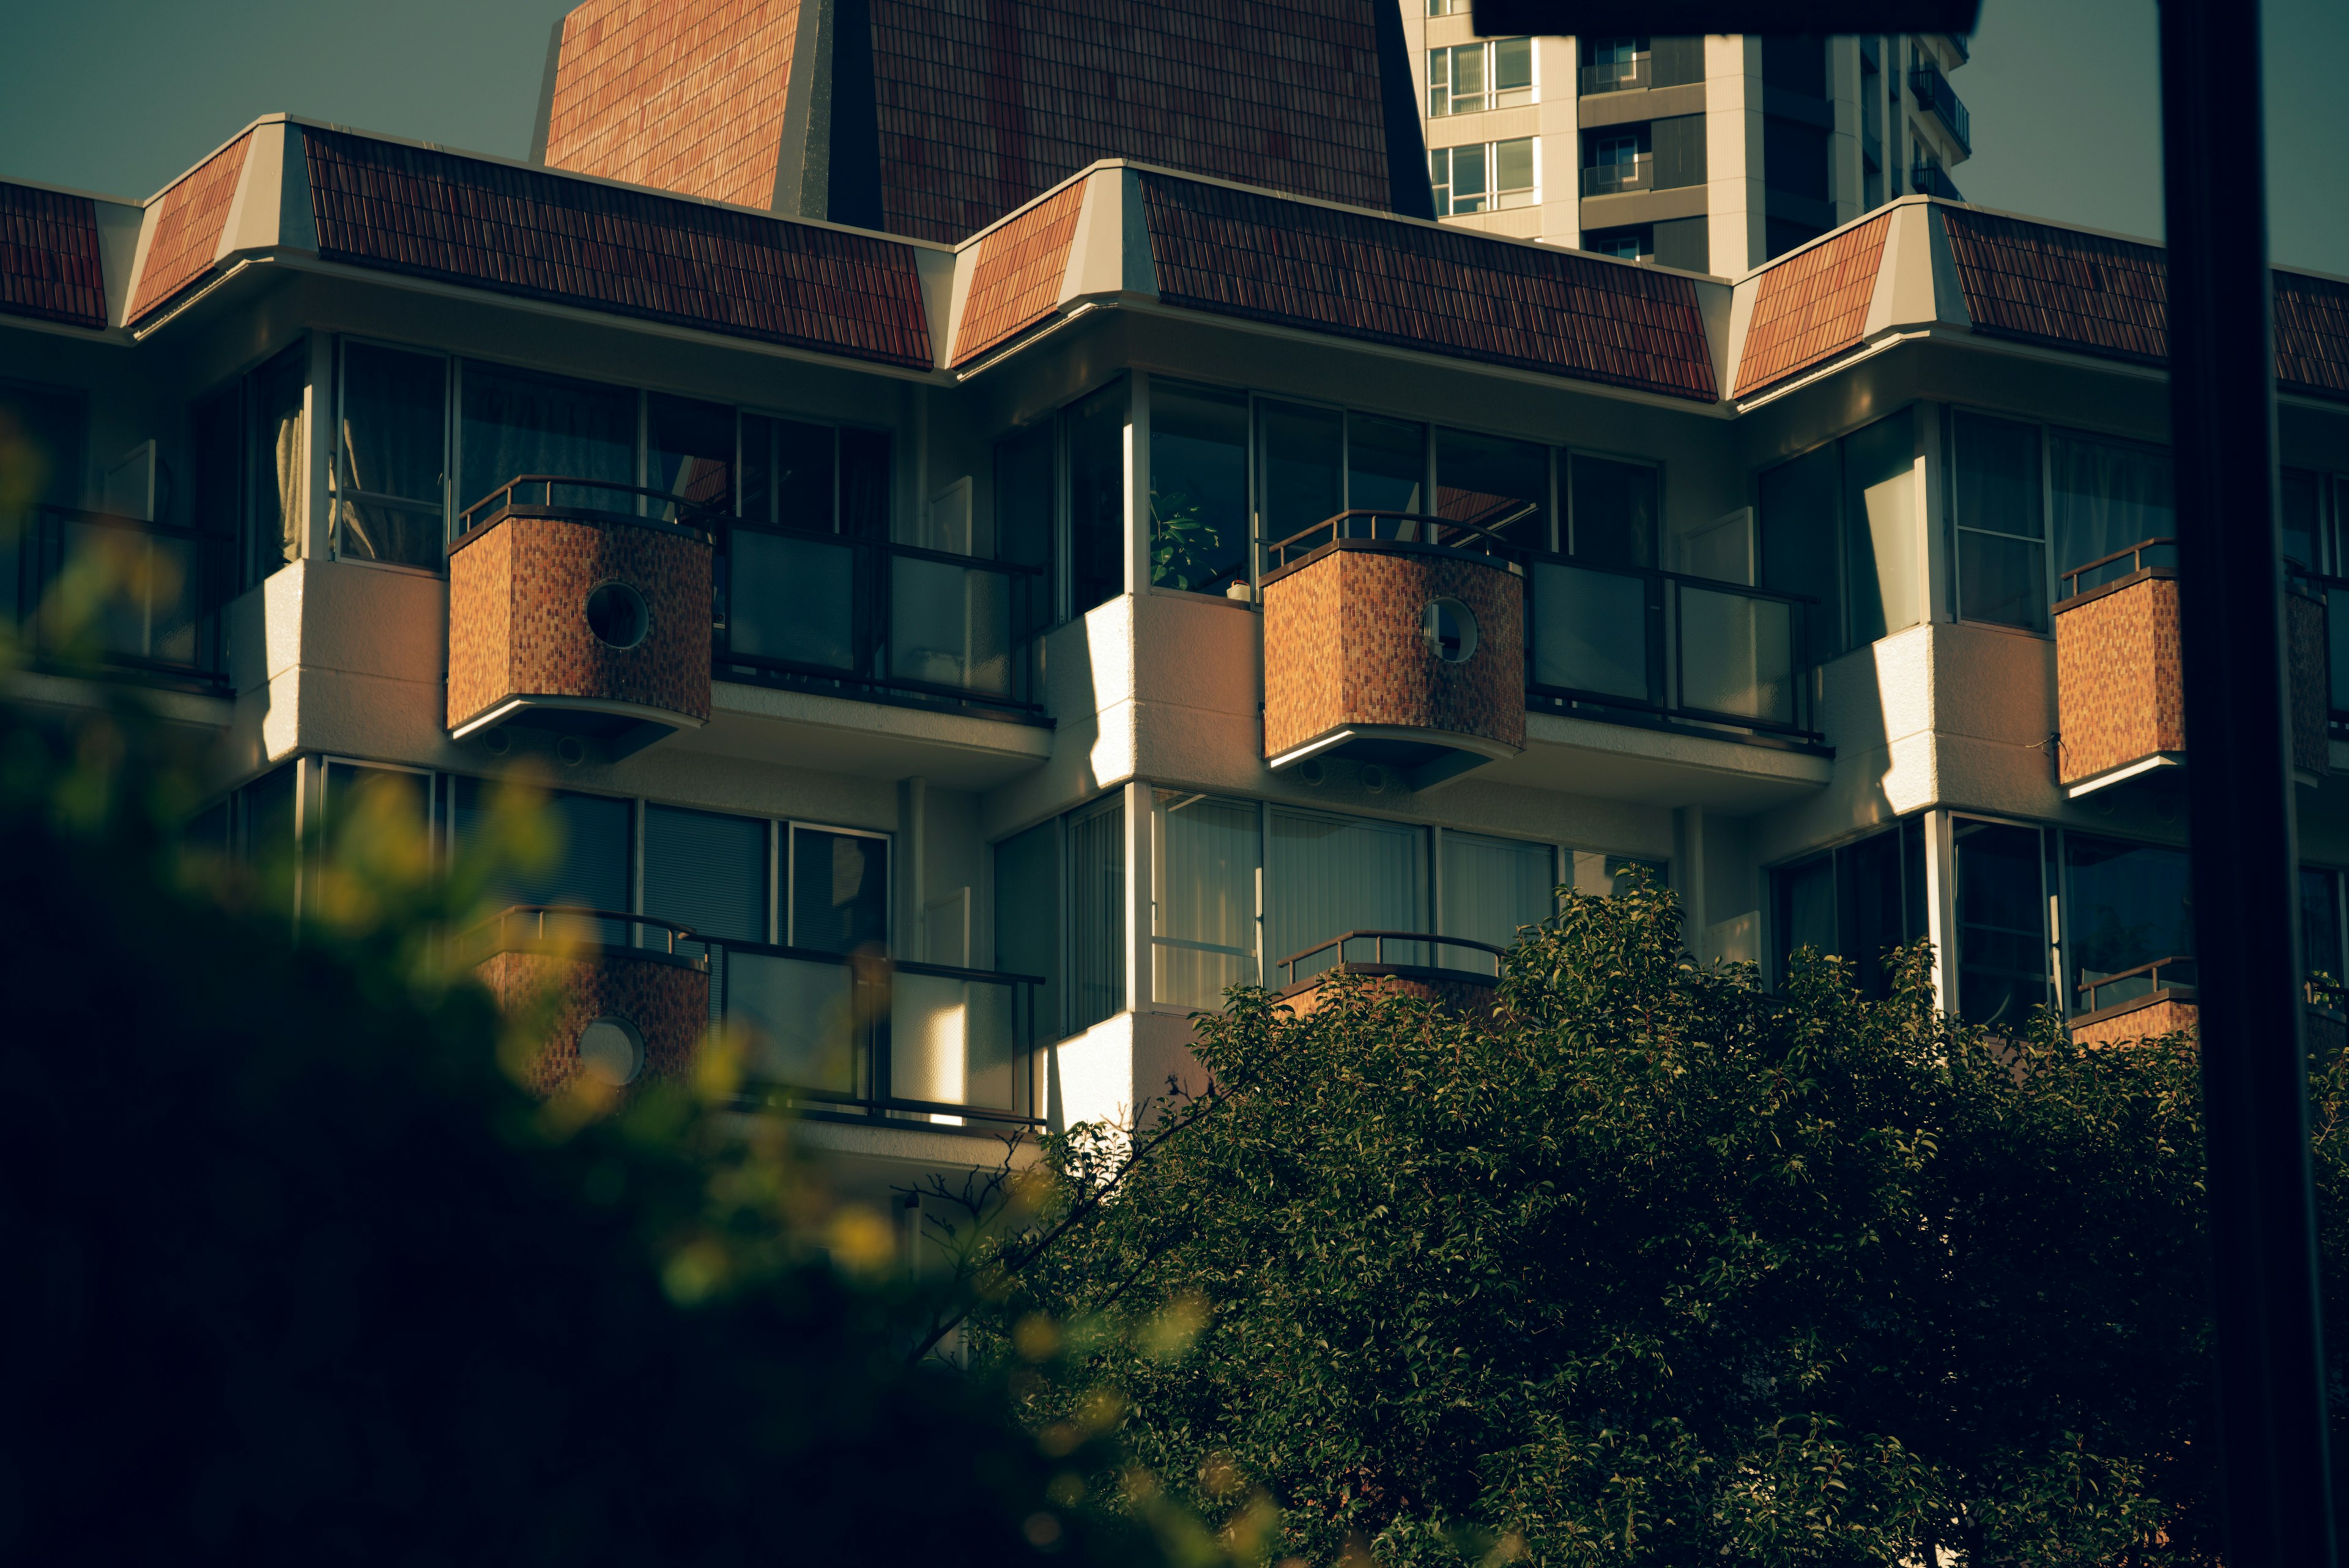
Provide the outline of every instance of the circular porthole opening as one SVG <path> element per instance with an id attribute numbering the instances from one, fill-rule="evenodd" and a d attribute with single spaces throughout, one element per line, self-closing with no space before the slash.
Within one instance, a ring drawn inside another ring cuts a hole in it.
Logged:
<path id="1" fill-rule="evenodd" d="M 603 643 L 619 649 L 633 649 L 642 642 L 649 628 L 649 610 L 639 590 L 624 582 L 609 581 L 594 587 L 586 599 L 585 613 L 590 631 Z"/>
<path id="2" fill-rule="evenodd" d="M 576 1049 L 584 1071 L 606 1085 L 620 1086 L 633 1082 L 642 1071 L 645 1053 L 641 1035 L 630 1021 L 613 1015 L 595 1019 L 583 1030 Z"/>
<path id="3" fill-rule="evenodd" d="M 1478 627 L 1473 613 L 1459 600 L 1444 597 L 1428 603 L 1423 614 L 1423 631 L 1432 652 L 1441 660 L 1454 663 L 1464 662 L 1475 655 L 1478 641 Z"/>

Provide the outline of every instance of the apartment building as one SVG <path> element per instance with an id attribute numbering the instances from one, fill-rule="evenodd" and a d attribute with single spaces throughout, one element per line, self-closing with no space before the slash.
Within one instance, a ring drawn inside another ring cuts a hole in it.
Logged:
<path id="1" fill-rule="evenodd" d="M 1420 65 L 1422 112 L 1437 213 L 1451 224 L 1733 277 L 1908 192 L 1963 200 L 1947 171 L 1971 156 L 1970 116 L 1948 78 L 1967 58 L 1965 39 L 1957 36 L 1477 37 L 1468 0 L 1401 0 L 1410 50 Z"/>
<path id="2" fill-rule="evenodd" d="M 558 33 L 537 160 L 507 161 L 270 114 L 143 202 L 0 182 L 0 416 L 44 456 L 42 489 L 19 509 L 7 600 L 36 655 L 17 695 L 70 705 L 123 685 L 216 743 L 219 802 L 190 832 L 237 852 L 329 831 L 366 792 L 387 791 L 452 856 L 478 838 L 500 779 L 552 780 L 560 864 L 503 889 L 475 950 L 501 992 L 563 991 L 539 1081 L 678 1072 L 715 1019 L 750 1038 L 761 1092 L 875 1183 L 994 1158 L 988 1131 L 1122 1115 L 1190 1070 L 1191 1016 L 1241 981 L 1309 999 L 1339 966 L 1472 1003 L 1516 929 L 1639 864 L 1679 890 L 1695 952 L 1780 970 L 1804 943 L 1872 961 L 1891 943 L 1930 937 L 1943 1005 L 1986 1023 L 2051 1005 L 2101 1039 L 2191 1017 L 2174 564 L 2158 247 L 1909 193 L 1731 277 L 1704 277 L 1397 212 L 1425 189 L 1369 7 L 1299 0 L 1347 79 L 1260 57 L 1252 118 L 1187 119 L 1146 88 L 1171 46 L 1055 75 L 1056 52 L 1114 45 L 1061 27 L 982 37 L 983 81 L 908 92 L 966 57 L 880 5 L 866 54 L 778 2 L 726 78 L 670 49 L 704 7 L 595 0 Z M 2349 281 L 2278 270 L 2275 305 L 2308 968 L 2343 976 L 2349 751 Z M 47 647 L 38 607 L 76 553 L 100 546 L 154 564 L 93 659 Z"/>

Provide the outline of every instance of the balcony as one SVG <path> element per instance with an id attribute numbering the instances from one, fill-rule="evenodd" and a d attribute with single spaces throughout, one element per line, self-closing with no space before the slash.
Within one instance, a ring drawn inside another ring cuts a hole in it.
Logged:
<path id="1" fill-rule="evenodd" d="M 2178 562 L 2175 540 L 2154 537 L 2064 573 L 2054 619 L 2057 648 L 2059 733 L 2058 781 L 2074 798 L 2185 763 L 2187 743 L 2179 670 Z M 2294 576 L 2282 605 L 2291 680 L 2291 729 L 2294 768 L 2312 781 L 2330 771 L 2327 738 L 2327 582 Z"/>
<path id="2" fill-rule="evenodd" d="M 1581 194 L 1587 197 L 1655 189 L 1652 154 L 1641 153 L 1631 161 L 1586 166 L 1581 172 Z"/>
<path id="3" fill-rule="evenodd" d="M 1264 756 L 1276 771 L 1327 753 L 1398 768 L 1421 788 L 1524 749 L 1524 572 L 1506 540 L 1475 525 L 1419 514 L 1350 510 L 1271 545 L 1262 583 L 1265 686 Z"/>
<path id="4" fill-rule="evenodd" d="M 1971 153 L 1970 116 L 1963 103 L 1959 99 L 1938 65 L 1929 59 L 1920 58 L 1912 64 L 1909 76 L 1909 91 L 1920 109 L 1932 112 L 1964 155 Z"/>
<path id="5" fill-rule="evenodd" d="M 31 657 L 52 667 L 116 673 L 208 690 L 218 686 L 225 671 L 217 612 L 233 587 L 233 541 L 186 528 L 106 514 L 36 504 L 20 514 L 13 561 L 14 618 Z"/>
<path id="6" fill-rule="evenodd" d="M 1031 717 L 1042 711 L 1029 648 L 1048 607 L 1040 568 L 821 531 L 772 527 L 727 518 L 717 567 L 713 661 L 727 678 L 802 686 L 846 694 L 980 708 Z"/>
<path id="7" fill-rule="evenodd" d="M 2109 1044 L 2194 1029 L 2197 1014 L 2197 969 L 2191 957 L 2171 956 L 2106 975 L 2085 971 L 2075 989 L 2076 1012 L 2070 1024 L 2074 1041 L 2083 1044 Z"/>
<path id="8" fill-rule="evenodd" d="M 1913 192 L 1961 202 L 1965 200 L 1959 189 L 1938 164 L 1920 161 L 1912 166 L 1909 175 L 1909 186 Z"/>
<path id="9" fill-rule="evenodd" d="M 1530 558 L 1526 692 L 1534 705 L 1614 721 L 1686 723 L 1815 742 L 1820 738 L 1810 729 L 1803 649 L 1810 601 L 1798 596 L 1658 570 L 1597 566 L 1572 557 L 1537 554 Z"/>
<path id="10" fill-rule="evenodd" d="M 709 719 L 711 682 L 706 636 L 709 619 L 712 530 L 726 520 L 714 509 L 643 487 L 547 475 L 523 475 L 464 510 L 450 550 L 448 728 L 460 740 L 516 721 L 603 742 L 616 757 Z"/>
<path id="11" fill-rule="evenodd" d="M 1579 72 L 1579 93 L 1584 96 L 1618 91 L 1649 88 L 1652 83 L 1651 56 L 1641 56 L 1630 60 L 1581 67 Z"/>
<path id="12" fill-rule="evenodd" d="M 708 1027 L 710 1012 L 710 964 L 706 953 L 678 951 L 694 940 L 688 928 L 638 915 L 563 906 L 517 905 L 502 911 L 460 939 L 459 950 L 507 1012 L 517 1012 L 554 997 L 554 1013 L 525 1075 L 529 1085 L 539 1094 L 554 1096 L 586 1074 L 615 1089 L 654 1079 L 678 1079 L 689 1070 Z"/>
<path id="13" fill-rule="evenodd" d="M 1038 977 L 890 961 L 885 958 L 744 942 L 709 940 L 705 944 L 719 976 L 718 1020 L 745 1043 L 750 1096 L 756 1102 L 872 1118 L 959 1125 L 1041 1126 L 1035 1016 Z"/>
<path id="14" fill-rule="evenodd" d="M 1417 932 L 1355 929 L 1278 961 L 1278 998 L 1300 1017 L 1314 1012 L 1326 983 L 1340 974 L 1365 977 L 1382 993 L 1420 997 L 1474 1019 L 1488 1016 L 1494 1009 L 1504 957 L 1503 950 L 1482 942 Z"/>

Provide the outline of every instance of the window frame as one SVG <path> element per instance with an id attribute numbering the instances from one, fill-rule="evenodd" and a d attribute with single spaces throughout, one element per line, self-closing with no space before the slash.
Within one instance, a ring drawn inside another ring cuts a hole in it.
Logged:
<path id="1" fill-rule="evenodd" d="M 1430 188 L 1439 219 L 1520 210 L 1541 205 L 1544 184 L 1543 136 L 1530 132 L 1523 136 L 1451 144 L 1428 149 Z M 1472 199 L 1485 203 L 1474 208 L 1461 209 L 1453 192 L 1454 156 L 1464 150 L 1477 151 L 1485 161 L 1485 189 Z M 1526 143 L 1530 153 L 1531 184 L 1503 191 L 1499 184 L 1499 149 Z M 1442 160 L 1442 178 L 1438 177 L 1438 160 Z M 1522 198 L 1504 201 L 1504 196 L 1518 196 Z"/>
<path id="2" fill-rule="evenodd" d="M 327 472 L 327 553 L 330 559 L 445 577 L 456 510 L 454 500 L 456 445 L 460 425 L 456 366 L 463 356 L 443 349 L 421 347 L 361 334 L 337 333 L 333 342 L 333 449 Z M 418 498 L 397 497 L 345 487 L 347 348 L 354 346 L 439 359 L 442 362 L 443 388 L 440 491 L 442 556 L 439 566 L 431 568 L 343 554 L 343 511 L 347 497 L 355 502 L 398 505 L 421 512 Z"/>

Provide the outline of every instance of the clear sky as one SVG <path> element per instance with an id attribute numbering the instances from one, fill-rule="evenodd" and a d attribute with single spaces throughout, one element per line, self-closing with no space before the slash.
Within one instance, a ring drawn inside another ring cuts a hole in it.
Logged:
<path id="1" fill-rule="evenodd" d="M 256 115 L 279 110 L 492 154 L 525 156 L 551 26 L 574 0 L 16 0 L 0 58 L 0 174 L 136 198 L 150 194 Z M 1975 157 L 1951 172 L 1966 197 L 1992 206 L 2156 238 L 2162 233 L 2154 0 L 1985 0 L 1971 63 L 1951 79 L 1972 115 Z M 2337 87 L 2342 61 L 2349 60 L 2349 0 L 2269 0 L 2265 8 L 2271 250 L 2275 261 L 2349 275 L 2349 115 Z"/>

